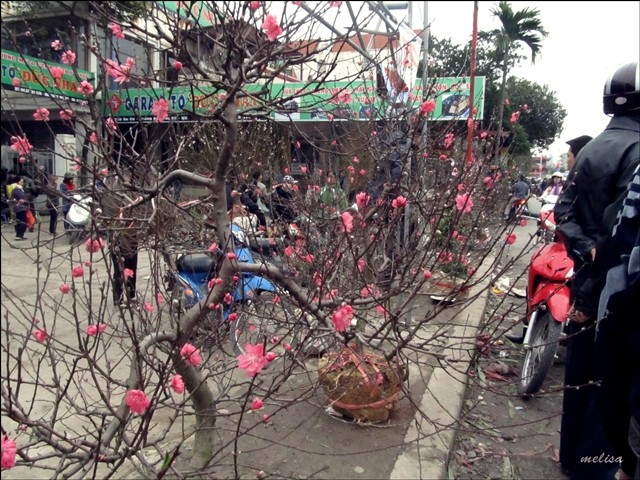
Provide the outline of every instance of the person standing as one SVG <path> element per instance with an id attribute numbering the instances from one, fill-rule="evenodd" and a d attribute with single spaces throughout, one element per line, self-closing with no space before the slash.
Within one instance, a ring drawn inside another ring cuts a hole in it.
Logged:
<path id="1" fill-rule="evenodd" d="M 24 178 L 20 177 L 17 177 L 16 181 L 13 185 L 11 196 L 11 200 L 16 218 L 15 229 L 16 235 L 15 240 L 21 241 L 26 239 L 24 236 L 27 229 L 27 212 L 29 209 L 28 201 L 24 189 Z"/>
<path id="2" fill-rule="evenodd" d="M 593 263 L 597 256 L 596 245 L 611 232 L 615 223 L 617 213 L 639 162 L 640 122 L 638 62 L 632 62 L 618 68 L 607 80 L 603 94 L 604 113 L 613 116 L 605 130 L 582 148 L 568 177 L 566 187 L 555 206 L 554 211 L 560 233 L 575 264 L 575 275 L 571 282 L 572 306 L 568 316 L 570 321 L 566 327 L 567 346 L 560 444 L 560 460 L 562 468 L 574 478 L 613 478 L 612 464 L 602 463 L 586 463 L 580 460 L 587 457 L 594 458 L 616 454 L 606 434 L 596 406 L 596 391 L 599 380 L 596 376 L 594 357 L 595 321 L 597 310 L 597 299 L 587 292 L 588 280 L 599 273 Z"/>
<path id="3" fill-rule="evenodd" d="M 49 215 L 49 233 L 53 235 L 57 234 L 58 211 L 59 205 L 58 184 L 57 186 L 58 177 L 54 175 L 51 175 L 47 177 L 48 183 L 46 191 L 47 198 L 46 205 Z"/>
<path id="4" fill-rule="evenodd" d="M 68 213 L 71 207 L 72 203 L 72 197 L 75 186 L 73 181 L 74 177 L 73 173 L 68 172 L 64 174 L 63 181 L 60 186 L 60 191 L 62 194 L 62 210 L 64 221 L 64 227 L 68 234 L 68 232 L 70 225 L 66 219 Z"/>

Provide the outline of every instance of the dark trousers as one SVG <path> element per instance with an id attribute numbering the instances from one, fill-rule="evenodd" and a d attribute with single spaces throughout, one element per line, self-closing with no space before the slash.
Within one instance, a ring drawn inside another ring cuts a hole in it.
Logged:
<path id="1" fill-rule="evenodd" d="M 47 209 L 49 213 L 50 220 L 49 225 L 49 233 L 54 234 L 56 233 L 58 217 L 58 212 L 56 207 L 54 206 L 48 206 Z"/>
<path id="2" fill-rule="evenodd" d="M 23 238 L 27 229 L 27 211 L 19 211 L 21 212 L 16 211 L 16 222 L 15 227 L 16 237 Z"/>
<path id="3" fill-rule="evenodd" d="M 569 472 L 572 479 L 613 479 L 619 465 L 611 460 L 615 457 L 615 451 L 605 432 L 603 421 L 598 408 L 597 397 L 599 386 L 594 383 L 588 384 L 598 380 L 595 371 L 595 321 L 589 321 L 582 324 L 571 322 L 567 325 L 567 344 L 565 370 L 565 388 L 563 397 L 560 442 L 560 462 L 563 469 Z M 594 459 L 605 459 L 599 461 Z"/>
<path id="4" fill-rule="evenodd" d="M 596 368 L 599 376 L 602 380 L 602 385 L 598 392 L 598 404 L 603 420 L 604 428 L 615 450 L 617 456 L 621 456 L 623 461 L 621 467 L 629 476 L 633 476 L 636 466 L 636 457 L 629 444 L 629 422 L 631 417 L 630 398 L 633 372 L 637 367 L 632 360 L 632 346 L 626 343 L 633 337 L 628 317 L 634 308 L 627 310 L 622 310 L 620 315 L 610 314 L 600 321 L 596 339 Z"/>
<path id="5" fill-rule="evenodd" d="M 64 211 L 63 209 L 63 222 L 65 231 L 70 229 L 72 227 L 66 219 L 69 210 Z"/>
<path id="6" fill-rule="evenodd" d="M 136 281 L 138 257 L 138 253 L 126 254 L 120 254 L 112 251 L 111 256 L 113 267 L 113 296 L 114 304 L 117 305 L 124 301 L 131 300 L 136 298 Z M 129 269 L 133 271 L 133 275 L 127 278 L 124 277 L 124 269 Z"/>

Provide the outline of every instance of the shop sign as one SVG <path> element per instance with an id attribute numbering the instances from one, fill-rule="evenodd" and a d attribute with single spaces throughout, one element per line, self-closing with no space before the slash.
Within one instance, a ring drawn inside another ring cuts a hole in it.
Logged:
<path id="1" fill-rule="evenodd" d="M 3 89 L 39 96 L 44 96 L 60 100 L 69 100 L 77 102 L 86 100 L 85 95 L 78 91 L 79 83 L 84 80 L 89 81 L 95 88 L 95 76 L 90 72 L 82 70 L 77 70 L 77 76 L 71 66 L 50 61 L 46 61 L 11 51 L 2 49 L 1 70 Z M 54 79 L 50 71 L 53 67 L 61 68 L 64 74 L 58 79 Z"/>

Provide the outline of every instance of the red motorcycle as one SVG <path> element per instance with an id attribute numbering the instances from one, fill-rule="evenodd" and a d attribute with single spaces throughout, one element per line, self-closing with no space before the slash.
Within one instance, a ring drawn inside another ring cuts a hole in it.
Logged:
<path id="1" fill-rule="evenodd" d="M 533 254 L 529 265 L 527 291 L 527 326 L 524 341 L 525 354 L 521 370 L 518 392 L 522 397 L 528 397 L 539 390 L 554 360 L 567 316 L 571 306 L 569 282 L 573 275 L 574 263 L 569 256 L 563 241 L 558 235 L 551 204 L 547 208 L 543 207 L 540 214 L 539 226 L 544 245 Z"/>

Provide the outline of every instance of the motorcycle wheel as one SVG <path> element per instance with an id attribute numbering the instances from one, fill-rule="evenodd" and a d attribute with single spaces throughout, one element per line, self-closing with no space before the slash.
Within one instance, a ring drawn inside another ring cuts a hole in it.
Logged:
<path id="1" fill-rule="evenodd" d="M 246 345 L 265 345 L 264 354 L 271 352 L 275 353 L 277 361 L 293 356 L 299 341 L 299 331 L 298 318 L 293 304 L 286 294 L 278 294 L 268 291 L 255 292 L 254 297 L 238 303 L 233 310 L 237 315 L 235 321 L 231 321 L 230 327 L 230 338 L 233 349 L 237 355 L 246 354 Z"/>
<path id="2" fill-rule="evenodd" d="M 527 398 L 539 391 L 547 374 L 553 363 L 563 328 L 563 323 L 555 320 L 549 311 L 547 311 L 537 319 L 533 327 L 531 334 L 531 344 L 526 350 L 520 374 L 520 379 L 518 387 L 518 392 L 523 398 Z"/>

